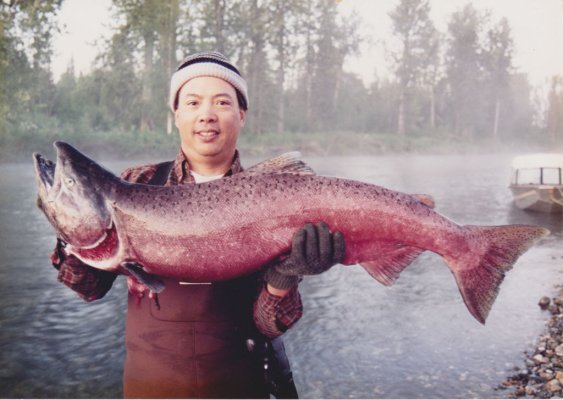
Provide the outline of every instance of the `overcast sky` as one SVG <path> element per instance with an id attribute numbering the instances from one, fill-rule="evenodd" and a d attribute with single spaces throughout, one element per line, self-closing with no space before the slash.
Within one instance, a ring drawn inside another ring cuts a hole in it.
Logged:
<path id="1" fill-rule="evenodd" d="M 506 16 L 511 27 L 515 44 L 514 65 L 518 71 L 528 73 L 531 81 L 535 85 L 544 84 L 549 77 L 556 74 L 563 75 L 563 0 L 471 0 L 477 10 L 490 10 L 494 22 Z M 72 57 L 77 72 L 88 72 L 97 53 L 96 42 L 101 36 L 108 35 L 110 19 L 109 8 L 112 0 L 64 0 L 59 19 L 63 32 L 55 38 L 55 56 L 53 60 L 53 70 L 56 80 L 66 69 Z M 382 76 L 389 72 L 386 69 L 385 52 L 381 43 L 391 37 L 391 22 L 388 14 L 397 4 L 399 0 L 339 0 L 339 7 L 344 14 L 356 9 L 362 19 L 361 31 L 372 42 L 363 46 L 361 54 L 358 58 L 349 60 L 345 69 L 361 75 L 365 82 L 370 82 L 376 74 Z M 430 0 L 431 8 L 431 17 L 439 30 L 445 32 L 450 15 L 467 4 L 469 0 Z"/>

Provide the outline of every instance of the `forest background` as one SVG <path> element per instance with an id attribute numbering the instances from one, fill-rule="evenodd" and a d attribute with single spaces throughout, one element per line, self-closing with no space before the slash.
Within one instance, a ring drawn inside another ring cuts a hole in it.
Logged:
<path id="1" fill-rule="evenodd" d="M 53 38 L 58 31 L 57 17 L 64 0 L 3 0 L 0 4 L 0 161 L 26 160 L 33 151 L 49 149 L 54 140 L 63 139 L 104 158 L 173 155 L 178 143 L 167 101 L 170 76 L 184 56 L 195 51 L 216 50 L 225 54 L 238 66 L 249 85 L 250 113 L 241 142 L 242 150 L 255 155 L 269 155 L 288 150 L 300 150 L 308 154 L 374 154 L 403 151 L 438 152 L 517 149 L 563 149 L 563 76 L 551 76 L 546 91 L 535 90 L 526 75 L 513 67 L 514 40 L 507 18 L 493 19 L 487 10 L 478 9 L 469 2 L 451 15 L 445 31 L 439 31 L 430 17 L 430 0 L 400 0 L 390 14 L 395 44 L 386 57 L 391 76 L 379 77 L 367 86 L 358 75 L 344 71 L 345 61 L 356 54 L 367 39 L 359 32 L 359 15 L 338 13 L 338 0 L 112 0 L 111 34 L 104 42 L 93 68 L 89 72 L 77 74 L 72 63 L 56 82 L 52 74 Z"/>

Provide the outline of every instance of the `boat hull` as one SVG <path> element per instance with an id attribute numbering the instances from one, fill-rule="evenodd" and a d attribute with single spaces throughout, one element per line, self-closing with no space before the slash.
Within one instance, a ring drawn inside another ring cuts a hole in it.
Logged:
<path id="1" fill-rule="evenodd" d="M 563 213 L 563 185 L 516 185 L 512 184 L 510 188 L 513 194 L 513 200 L 515 205 L 519 208 L 525 210 L 549 213 Z"/>

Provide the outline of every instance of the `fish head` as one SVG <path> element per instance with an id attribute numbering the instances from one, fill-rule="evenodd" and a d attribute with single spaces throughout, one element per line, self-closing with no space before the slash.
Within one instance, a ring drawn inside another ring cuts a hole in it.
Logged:
<path id="1" fill-rule="evenodd" d="M 104 181 L 104 175 L 110 173 L 65 142 L 55 142 L 54 146 L 57 152 L 56 164 L 37 153 L 33 155 L 38 192 L 37 205 L 42 210 L 60 238 L 75 247 L 82 248 L 89 248 L 94 247 L 106 237 L 108 231 L 112 226 L 112 218 L 105 199 L 105 192 L 108 186 Z"/>

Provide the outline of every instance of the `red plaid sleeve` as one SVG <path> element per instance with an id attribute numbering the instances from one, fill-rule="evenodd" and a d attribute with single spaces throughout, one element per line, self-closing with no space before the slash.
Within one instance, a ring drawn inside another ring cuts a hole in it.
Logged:
<path id="1" fill-rule="evenodd" d="M 276 296 L 269 293 L 264 285 L 254 305 L 254 321 L 260 332 L 270 338 L 274 338 L 279 336 L 290 328 L 301 318 L 303 311 L 303 307 L 300 295 L 297 286 L 292 289 L 283 297 Z"/>
<path id="2" fill-rule="evenodd" d="M 65 253 L 60 242 L 58 242 L 56 247 L 51 256 L 51 260 L 55 268 L 59 270 L 58 280 L 78 294 L 82 298 L 88 302 L 102 298 L 110 289 L 118 274 L 93 268 L 83 263 L 75 257 Z"/>

